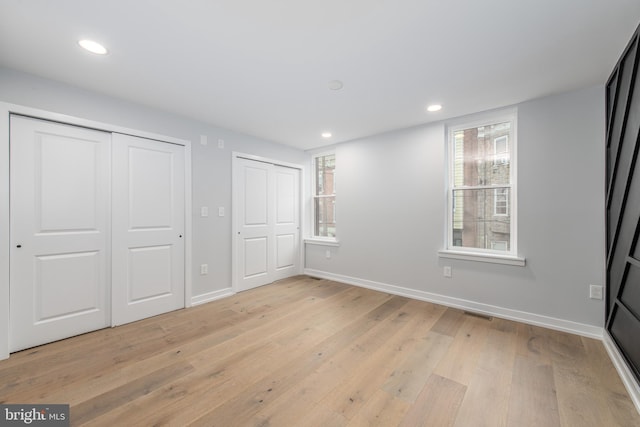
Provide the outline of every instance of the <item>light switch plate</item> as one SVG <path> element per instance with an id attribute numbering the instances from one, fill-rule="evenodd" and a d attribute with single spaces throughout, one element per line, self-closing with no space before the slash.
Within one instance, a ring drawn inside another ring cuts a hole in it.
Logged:
<path id="1" fill-rule="evenodd" d="M 603 298 L 603 287 L 599 285 L 590 285 L 590 293 L 589 295 L 591 299 L 595 299 L 602 300 Z"/>
<path id="2" fill-rule="evenodd" d="M 444 266 L 443 269 L 443 273 L 444 277 L 449 278 L 453 277 L 452 276 L 452 267 L 450 266 Z"/>

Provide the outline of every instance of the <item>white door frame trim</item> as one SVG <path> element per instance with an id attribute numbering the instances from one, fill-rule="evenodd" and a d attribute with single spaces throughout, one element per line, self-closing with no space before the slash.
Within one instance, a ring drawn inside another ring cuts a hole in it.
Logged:
<path id="1" fill-rule="evenodd" d="M 231 211 L 232 219 L 232 234 L 231 238 L 232 244 L 232 258 L 231 269 L 232 287 L 233 293 L 238 293 L 237 268 L 237 241 L 238 225 L 236 215 L 238 203 L 237 199 L 235 178 L 238 166 L 238 159 L 244 159 L 251 160 L 300 170 L 300 181 L 299 185 L 300 197 L 300 226 L 299 240 L 298 267 L 298 274 L 302 274 L 304 267 L 303 263 L 304 261 L 303 229 L 304 207 L 304 194 L 303 185 L 305 173 L 303 165 L 282 161 L 270 158 L 232 151 L 232 184 L 231 188 L 232 202 L 232 207 Z"/>
<path id="2" fill-rule="evenodd" d="M 0 102 L 0 172 L 0 228 L 0 236 L 4 237 L 0 244 L 0 360 L 8 358 L 9 354 L 10 309 L 9 300 L 10 232 L 9 181 L 10 115 L 15 114 L 88 128 L 113 133 L 118 133 L 136 136 L 185 146 L 185 307 L 191 307 L 192 283 L 192 238 L 192 198 L 191 165 L 191 141 L 114 125 L 110 124 L 9 103 Z"/>

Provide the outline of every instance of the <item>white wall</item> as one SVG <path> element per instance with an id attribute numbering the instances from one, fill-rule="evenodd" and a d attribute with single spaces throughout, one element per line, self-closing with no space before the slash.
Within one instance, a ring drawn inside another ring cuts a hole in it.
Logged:
<path id="1" fill-rule="evenodd" d="M 438 123 L 374 136 L 336 146 L 337 188 L 337 234 L 341 245 L 337 248 L 307 244 L 306 267 L 309 272 L 421 298 L 434 300 L 586 334 L 597 335 L 604 323 L 604 301 L 588 299 L 589 284 L 604 285 L 604 87 L 595 87 L 518 104 L 519 255 L 526 258 L 526 267 L 512 266 L 439 258 L 437 251 L 443 248 L 445 215 L 445 123 Z M 445 264 L 453 267 L 453 278 L 443 278 L 442 268 Z M 326 249 L 332 251 L 330 260 L 325 257 Z"/>
<path id="2" fill-rule="evenodd" d="M 231 287 L 231 152 L 236 151 L 304 165 L 308 160 L 308 155 L 301 151 L 227 130 L 162 111 L 156 110 L 52 81 L 6 69 L 0 68 L 0 101 L 21 105 L 159 134 L 190 140 L 192 144 L 192 168 L 193 200 L 192 293 L 194 297 L 203 296 Z M 200 218 L 200 206 L 209 206 L 209 218 Z M 199 266 L 205 263 L 209 264 L 209 274 L 201 277 Z M 206 146 L 200 145 L 200 135 L 206 135 L 210 143 Z M 218 207 L 225 207 L 226 216 L 222 218 L 217 217 Z M 217 139 L 224 139 L 225 149 L 217 148 Z"/>

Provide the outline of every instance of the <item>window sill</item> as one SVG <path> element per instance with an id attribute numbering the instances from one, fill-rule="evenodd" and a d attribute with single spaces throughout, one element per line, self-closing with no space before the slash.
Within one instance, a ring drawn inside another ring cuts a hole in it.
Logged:
<path id="1" fill-rule="evenodd" d="M 319 238 L 316 237 L 312 238 L 305 238 L 304 241 L 305 244 L 308 244 L 324 246 L 339 247 L 340 245 L 339 241 L 337 239 L 325 238 Z"/>
<path id="2" fill-rule="evenodd" d="M 482 262 L 500 264 L 518 266 L 525 266 L 526 262 L 525 258 L 516 256 L 489 254 L 474 253 L 468 252 L 445 250 L 440 250 L 438 253 L 439 257 L 446 258 Z"/>

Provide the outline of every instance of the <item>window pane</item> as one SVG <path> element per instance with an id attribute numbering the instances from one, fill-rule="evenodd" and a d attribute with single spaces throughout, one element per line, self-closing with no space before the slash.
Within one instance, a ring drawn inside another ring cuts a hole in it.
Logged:
<path id="1" fill-rule="evenodd" d="M 454 247 L 485 249 L 491 249 L 501 251 L 509 251 L 511 246 L 510 231 L 510 214 L 508 208 L 510 204 L 510 193 L 507 188 L 499 189 L 465 190 L 453 190 L 453 200 L 454 200 L 452 216 L 453 220 L 452 241 Z M 500 214 L 495 214 L 499 206 L 504 207 Z M 497 193 L 499 200 L 495 201 Z"/>
<path id="2" fill-rule="evenodd" d="M 335 157 L 334 153 L 329 155 L 321 156 L 316 157 L 315 168 L 315 181 L 316 185 L 315 192 L 316 195 L 331 195 L 335 194 L 335 183 L 334 179 L 335 161 Z"/>
<path id="3" fill-rule="evenodd" d="M 315 215 L 315 236 L 326 237 L 335 237 L 336 226 L 335 221 L 335 196 L 329 196 L 325 197 L 316 197 L 314 209 Z"/>
<path id="4" fill-rule="evenodd" d="M 454 187 L 509 184 L 510 180 L 510 166 L 509 137 L 511 122 L 505 122 L 496 124 L 459 130 L 454 132 Z"/>

